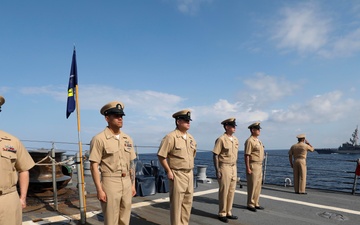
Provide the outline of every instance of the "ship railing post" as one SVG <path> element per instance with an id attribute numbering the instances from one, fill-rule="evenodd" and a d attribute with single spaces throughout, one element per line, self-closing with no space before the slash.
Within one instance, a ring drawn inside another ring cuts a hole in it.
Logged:
<path id="1" fill-rule="evenodd" d="M 266 151 L 265 156 L 265 160 L 263 170 L 263 175 L 262 184 L 265 184 L 266 173 L 267 165 L 268 154 Z"/>
<path id="2" fill-rule="evenodd" d="M 83 185 L 81 184 L 84 184 L 83 175 L 82 177 L 83 171 L 82 171 L 83 169 L 81 164 L 81 160 L 82 160 L 79 153 L 76 153 L 75 156 L 76 160 L 75 163 L 76 161 L 77 178 L 77 183 L 78 181 L 77 187 L 79 191 L 79 195 L 80 213 L 80 224 L 86 224 L 86 212 L 84 198 L 85 193 L 83 193 L 82 188 Z"/>
<path id="3" fill-rule="evenodd" d="M 356 191 L 357 181 L 357 176 L 355 173 L 354 180 L 352 191 L 352 195 L 355 195 Z"/>
<path id="4" fill-rule="evenodd" d="M 356 161 L 357 165 L 355 172 L 353 186 L 352 191 L 352 195 L 355 195 L 357 187 L 356 188 L 357 184 L 357 181 L 358 175 L 360 172 L 360 158 Z"/>
<path id="5" fill-rule="evenodd" d="M 53 141 L 52 144 L 51 154 L 52 160 L 52 174 L 53 190 L 53 194 L 55 210 L 58 211 L 58 206 L 57 189 L 56 176 L 56 172 L 55 155 L 55 146 Z"/>

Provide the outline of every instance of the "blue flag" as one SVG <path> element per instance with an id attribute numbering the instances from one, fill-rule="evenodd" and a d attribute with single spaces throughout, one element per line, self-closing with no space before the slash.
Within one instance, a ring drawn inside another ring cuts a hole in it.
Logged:
<path id="1" fill-rule="evenodd" d="M 76 107 L 75 96 L 76 92 L 75 90 L 76 85 L 78 85 L 77 71 L 76 56 L 76 52 L 74 47 L 73 53 L 71 67 L 69 80 L 68 89 L 67 107 L 66 112 L 66 118 L 68 118 L 73 111 L 74 113 L 74 111 Z"/>

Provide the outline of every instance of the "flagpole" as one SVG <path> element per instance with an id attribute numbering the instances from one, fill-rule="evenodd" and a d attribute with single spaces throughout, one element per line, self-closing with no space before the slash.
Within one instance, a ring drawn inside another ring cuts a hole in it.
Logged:
<path id="1" fill-rule="evenodd" d="M 76 57 L 76 51 L 74 46 L 69 80 L 68 91 L 67 105 L 66 114 L 67 119 L 76 108 L 77 118 L 78 141 L 79 147 L 79 153 L 76 153 L 76 160 L 78 180 L 78 186 L 77 184 L 79 194 L 80 208 L 81 224 L 86 224 L 86 208 L 85 193 L 84 172 L 82 152 L 82 145 L 80 133 L 80 114 L 78 88 L 77 70 Z"/>
<path id="2" fill-rule="evenodd" d="M 77 120 L 78 136 L 79 151 L 80 165 L 80 170 L 78 170 L 78 183 L 80 186 L 79 194 L 80 204 L 80 208 L 81 224 L 85 224 L 86 222 L 86 210 L 85 191 L 83 163 L 82 150 L 82 145 L 80 133 L 80 114 L 78 96 L 78 85 L 76 85 L 75 87 L 76 93 L 75 91 L 76 105 Z"/>

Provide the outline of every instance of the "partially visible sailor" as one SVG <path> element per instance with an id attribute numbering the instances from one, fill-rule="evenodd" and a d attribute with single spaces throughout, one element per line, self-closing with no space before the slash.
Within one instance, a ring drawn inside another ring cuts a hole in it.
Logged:
<path id="1" fill-rule="evenodd" d="M 29 185 L 29 171 L 35 164 L 32 158 L 20 140 L 14 136 L 4 131 L 0 130 L 0 224 L 22 225 L 22 209 L 26 207 L 26 198 Z M 0 110 L 1 112 L 1 107 L 5 102 L 4 96 L 0 96 Z M 19 185 L 20 197 L 17 190 L 17 182 Z"/>

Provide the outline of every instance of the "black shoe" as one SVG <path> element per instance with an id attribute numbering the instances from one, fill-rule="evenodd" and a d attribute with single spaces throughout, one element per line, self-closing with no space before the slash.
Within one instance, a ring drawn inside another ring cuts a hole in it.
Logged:
<path id="1" fill-rule="evenodd" d="M 264 210 L 264 207 L 260 206 L 256 206 L 255 209 L 262 210 Z"/>
<path id="2" fill-rule="evenodd" d="M 224 216 L 218 216 L 218 219 L 223 222 L 226 223 L 228 223 L 228 218 Z"/>
<path id="3" fill-rule="evenodd" d="M 238 218 L 238 217 L 233 215 L 230 215 L 226 216 L 226 218 L 234 220 L 237 220 Z"/>
<path id="4" fill-rule="evenodd" d="M 247 207 L 247 209 L 253 212 L 256 212 L 257 211 L 255 207 Z"/>
<path id="5" fill-rule="evenodd" d="M 305 192 L 301 193 L 298 194 L 302 194 L 307 195 L 307 193 Z"/>

